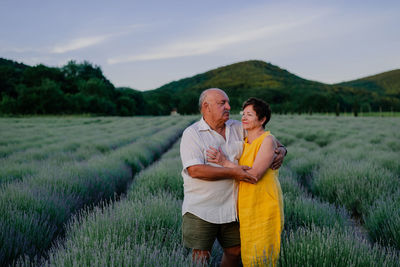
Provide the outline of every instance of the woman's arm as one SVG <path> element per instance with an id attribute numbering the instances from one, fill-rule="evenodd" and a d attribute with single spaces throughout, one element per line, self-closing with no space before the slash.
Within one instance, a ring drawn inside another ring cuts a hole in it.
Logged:
<path id="1" fill-rule="evenodd" d="M 251 174 L 257 178 L 257 180 L 260 180 L 271 165 L 273 161 L 274 157 L 274 151 L 276 147 L 276 144 L 274 139 L 273 136 L 268 136 L 266 137 L 265 137 L 256 156 L 255 160 L 251 169 L 247 171 L 247 172 Z"/>
<path id="2" fill-rule="evenodd" d="M 265 138 L 264 139 L 256 156 L 255 160 L 251 169 L 247 170 L 248 173 L 257 178 L 257 181 L 260 180 L 271 165 L 274 159 L 274 151 L 277 145 L 274 137 L 270 135 Z M 220 148 L 218 150 L 212 147 L 207 151 L 207 161 L 210 162 L 215 163 L 224 167 L 234 168 L 238 166 L 238 165 L 228 160 Z"/>

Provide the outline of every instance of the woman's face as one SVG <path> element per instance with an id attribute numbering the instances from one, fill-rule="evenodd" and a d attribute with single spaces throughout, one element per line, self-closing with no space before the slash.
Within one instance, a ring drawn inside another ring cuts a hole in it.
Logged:
<path id="1" fill-rule="evenodd" d="M 250 130 L 254 129 L 263 128 L 262 125 L 265 120 L 265 118 L 261 120 L 259 120 L 255 111 L 254 110 L 252 105 L 247 105 L 243 111 L 242 119 L 242 123 L 243 127 L 245 130 Z"/>

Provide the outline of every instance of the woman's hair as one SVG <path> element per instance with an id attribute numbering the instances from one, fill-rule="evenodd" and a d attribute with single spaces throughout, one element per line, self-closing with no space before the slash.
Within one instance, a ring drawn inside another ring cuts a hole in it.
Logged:
<path id="1" fill-rule="evenodd" d="M 251 97 L 243 103 L 242 109 L 244 110 L 247 106 L 251 105 L 256 113 L 258 120 L 262 120 L 265 116 L 266 119 L 262 126 L 264 129 L 265 127 L 265 126 L 269 121 L 271 117 L 271 112 L 270 105 L 264 101 L 260 99 L 252 97 Z"/>

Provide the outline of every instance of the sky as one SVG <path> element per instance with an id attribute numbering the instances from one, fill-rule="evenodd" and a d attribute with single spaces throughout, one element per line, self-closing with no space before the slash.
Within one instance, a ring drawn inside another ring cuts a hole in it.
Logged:
<path id="1" fill-rule="evenodd" d="M 164 84 L 234 63 L 249 60 L 262 60 L 278 66 L 303 78 L 331 84 L 351 80 L 386 71 L 400 68 L 400 1 L 378 0 L 317 1 L 257 0 L 242 1 L 208 0 L 129 1 L 91 0 L 78 1 L 44 0 L 39 1 L 25 0 L 0 0 L 0 57 L 31 65 L 44 64 L 48 66 L 61 67 L 71 60 L 79 62 L 87 61 L 101 67 L 104 75 L 117 87 L 129 87 L 143 91 L 160 87 Z"/>

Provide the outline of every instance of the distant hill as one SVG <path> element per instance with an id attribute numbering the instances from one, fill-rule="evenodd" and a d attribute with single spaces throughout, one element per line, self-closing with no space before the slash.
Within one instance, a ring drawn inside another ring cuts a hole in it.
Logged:
<path id="1" fill-rule="evenodd" d="M 285 70 L 266 62 L 254 60 L 237 63 L 222 67 L 191 77 L 172 82 L 154 90 L 144 92 L 144 98 L 154 108 L 150 111 L 154 114 L 167 114 L 172 108 L 177 108 L 179 113 L 192 113 L 197 112 L 197 103 L 200 92 L 211 87 L 217 87 L 226 91 L 230 98 L 231 105 L 234 110 L 239 110 L 244 100 L 252 96 L 261 98 L 270 103 L 274 112 L 297 112 L 301 113 L 308 112 L 344 111 L 361 110 L 368 111 L 381 109 L 386 110 L 394 109 L 400 111 L 400 101 L 398 96 L 389 94 L 385 88 L 394 88 L 400 88 L 393 81 L 400 79 L 399 73 L 379 79 L 381 84 L 386 83 L 385 87 L 376 87 L 372 90 L 364 85 L 354 86 L 350 82 L 333 85 L 307 80 L 297 76 Z"/>
<path id="2" fill-rule="evenodd" d="M 395 96 L 400 97 L 400 69 L 395 70 L 389 71 L 359 79 L 351 81 L 340 83 L 338 85 L 348 86 L 356 88 L 360 88 L 375 92 L 382 95 Z"/>

